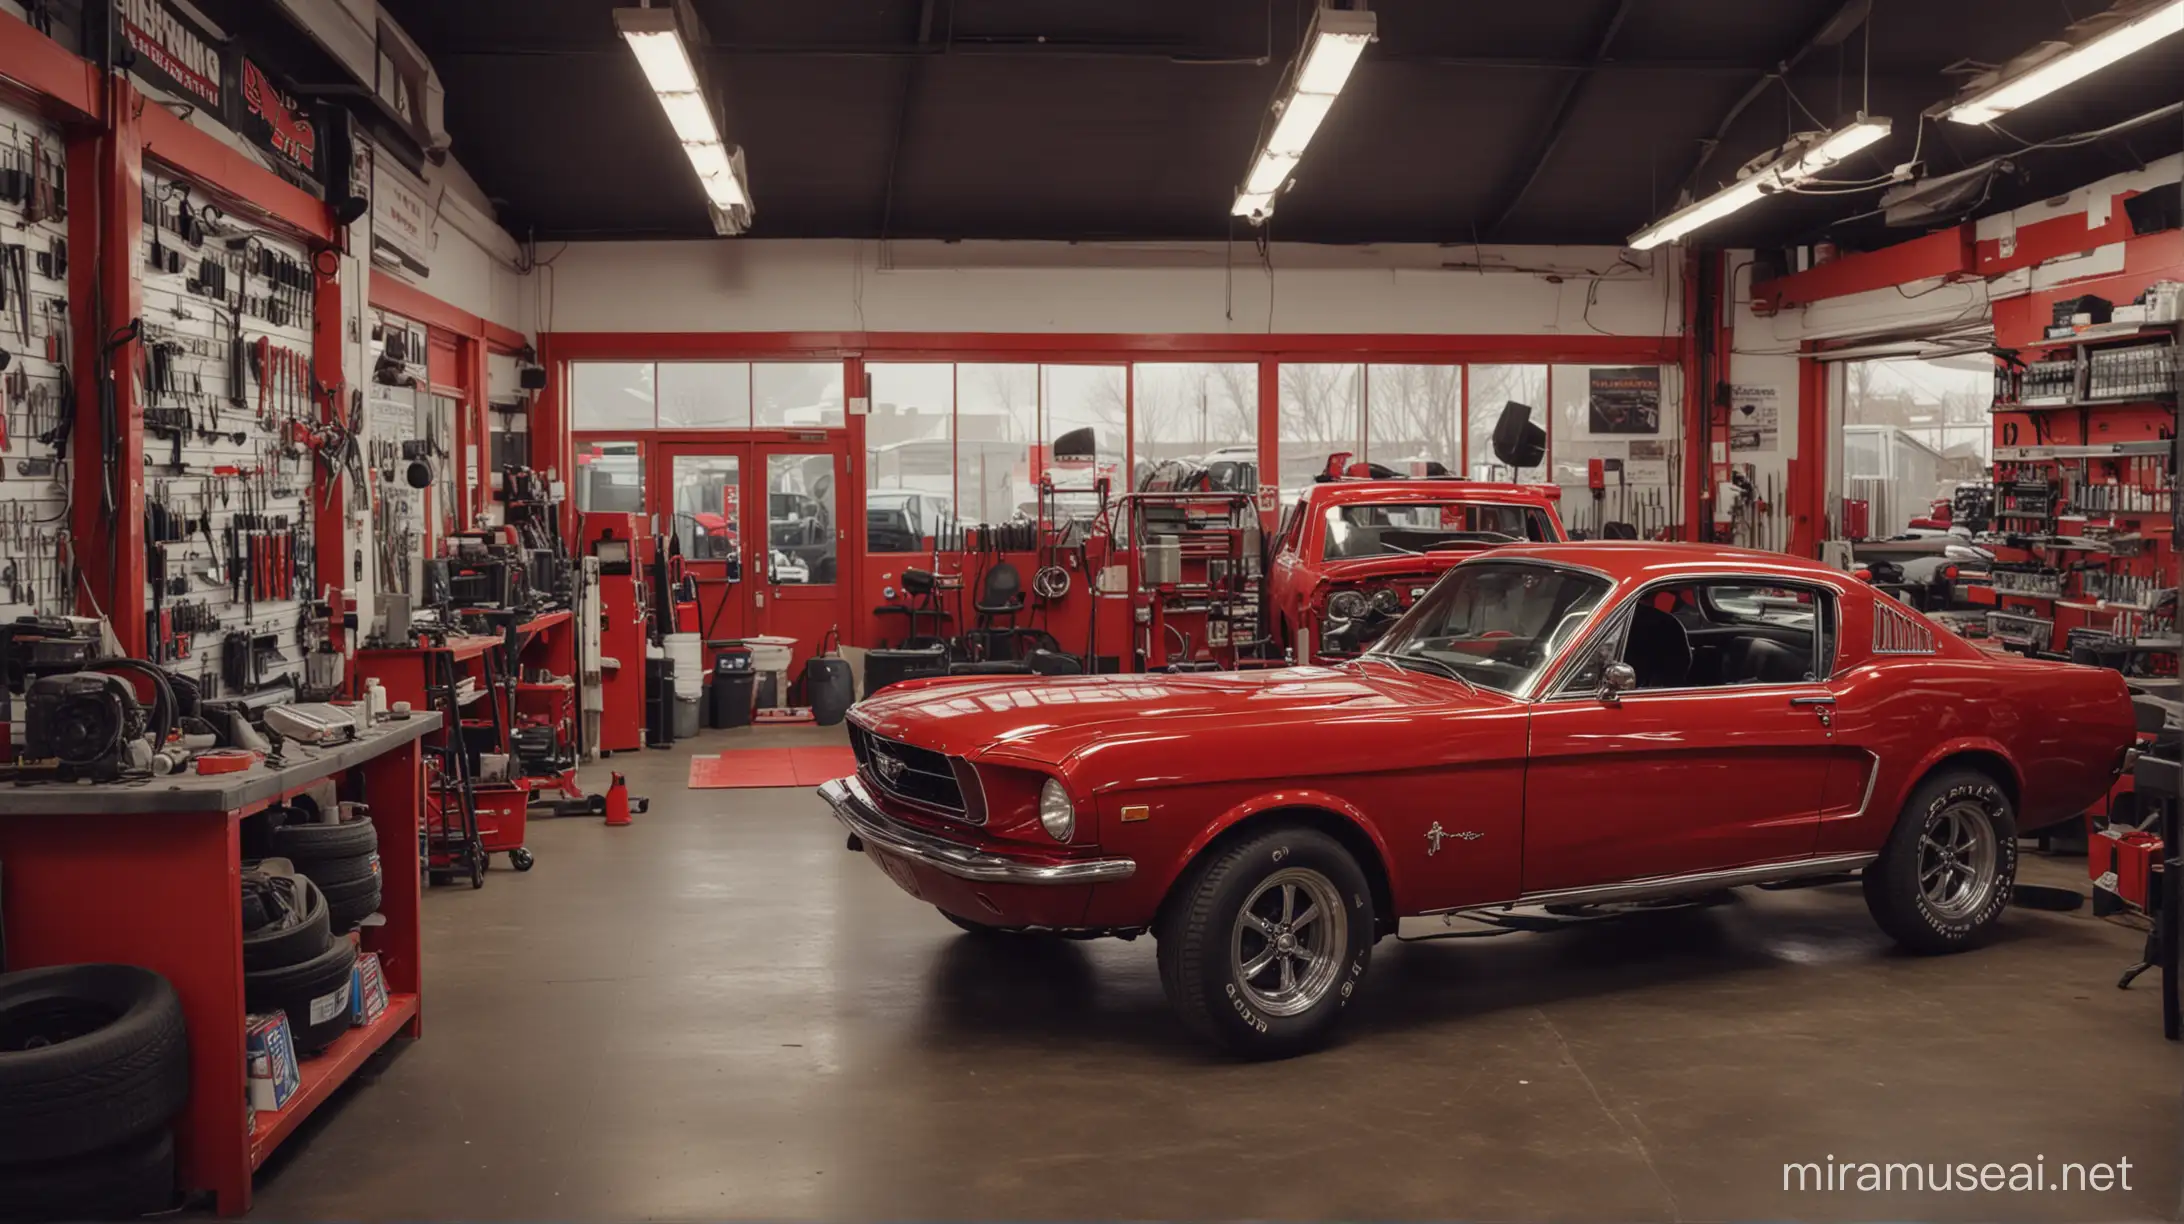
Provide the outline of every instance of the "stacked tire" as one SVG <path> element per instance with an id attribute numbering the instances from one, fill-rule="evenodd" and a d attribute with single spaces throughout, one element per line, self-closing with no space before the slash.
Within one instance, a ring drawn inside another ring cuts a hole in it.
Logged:
<path id="1" fill-rule="evenodd" d="M 175 1201 L 175 1163 L 170 1125 L 187 1100 L 191 1079 L 182 1007 L 170 982 L 150 970 L 128 965 L 83 964 L 0 974 L 0 1219 L 122 1219 L 168 1209 Z"/>
<path id="2" fill-rule="evenodd" d="M 270 831 L 269 856 L 289 859 L 297 873 L 310 879 L 325 896 L 332 933 L 339 935 L 355 929 L 363 919 L 378 911 L 381 898 L 381 874 L 375 827 L 368 819 L 354 819 L 332 824 L 306 823 L 283 824 Z"/>
<path id="3" fill-rule="evenodd" d="M 321 1051 L 350 1028 L 351 981 L 357 952 L 352 940 L 334 935 L 330 929 L 331 901 L 311 879 L 281 871 L 271 862 L 245 873 L 243 950 L 246 1010 L 254 1015 L 285 1012 L 297 1054 L 304 1057 Z"/>

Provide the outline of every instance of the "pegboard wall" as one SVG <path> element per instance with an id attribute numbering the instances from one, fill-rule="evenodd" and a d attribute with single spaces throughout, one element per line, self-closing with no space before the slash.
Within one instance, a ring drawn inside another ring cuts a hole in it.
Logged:
<path id="1" fill-rule="evenodd" d="M 147 637 L 142 654 L 199 680 L 207 695 L 237 696 L 303 678 L 305 659 L 324 642 L 325 623 L 313 610 L 321 584 L 314 572 L 313 515 L 340 509 L 314 506 L 314 458 L 303 437 L 325 415 L 311 364 L 315 279 L 307 253 L 296 245 L 224 214 L 181 181 L 147 170 L 144 178 L 140 389 L 145 421 L 144 455 L 147 515 Z M 332 682 L 322 674 L 309 677 L 314 688 Z M 334 664 L 325 654 L 313 670 Z"/>
<path id="2" fill-rule="evenodd" d="M 367 386 L 365 404 L 365 464 L 373 511 L 373 536 L 377 554 L 367 578 L 378 592 L 420 593 L 426 537 L 425 491 L 408 484 L 409 469 L 414 462 L 438 463 L 435 452 L 439 436 L 431 397 L 427 392 L 427 332 L 423 326 L 395 315 L 374 311 L 370 313 L 370 348 L 373 370 Z"/>
<path id="3" fill-rule="evenodd" d="M 62 457 L 73 415 L 66 274 L 67 270 L 65 157 L 61 133 L 33 116 L 0 107 L 0 349 L 7 357 L 0 369 L 0 621 L 27 615 L 60 615 L 74 611 L 69 524 L 69 471 Z"/>

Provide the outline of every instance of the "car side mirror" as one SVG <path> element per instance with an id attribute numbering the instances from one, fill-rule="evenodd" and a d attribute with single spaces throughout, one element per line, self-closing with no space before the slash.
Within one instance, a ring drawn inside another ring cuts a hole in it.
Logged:
<path id="1" fill-rule="evenodd" d="M 1597 696 L 1602 703 L 1610 706 L 1619 705 L 1621 694 L 1636 687 L 1637 679 L 1634 668 L 1626 662 L 1612 661 L 1604 665 Z"/>

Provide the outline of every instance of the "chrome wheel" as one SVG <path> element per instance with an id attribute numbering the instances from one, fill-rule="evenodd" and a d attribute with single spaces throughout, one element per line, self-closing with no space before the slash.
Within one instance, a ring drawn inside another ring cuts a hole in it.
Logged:
<path id="1" fill-rule="evenodd" d="M 1231 935 L 1232 970 L 1249 1004 L 1270 1016 L 1292 1016 L 1306 1011 L 1318 1003 L 1337 979 L 1348 943 L 1347 914 L 1339 892 L 1328 878 L 1308 868 L 1292 867 L 1273 872 L 1254 889 L 1240 910 Z"/>
<path id="2" fill-rule="evenodd" d="M 1993 822 L 1986 808 L 1973 800 L 1960 800 L 1944 807 L 1930 817 L 1918 847 L 1918 880 L 1925 902 L 1936 915 L 1948 921 L 1967 918 L 1984 908 L 1997 884 L 1999 852 Z"/>

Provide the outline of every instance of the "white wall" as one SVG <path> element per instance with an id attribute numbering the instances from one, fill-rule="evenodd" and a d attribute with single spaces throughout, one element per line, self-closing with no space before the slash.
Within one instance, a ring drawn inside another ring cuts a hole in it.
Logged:
<path id="1" fill-rule="evenodd" d="M 419 277 L 403 269 L 375 263 L 371 273 L 407 282 L 452 306 L 532 336 L 531 305 L 536 296 L 534 283 L 517 272 L 519 250 L 514 240 L 500 227 L 483 193 L 452 157 L 440 166 L 427 165 L 423 196 L 436 210 L 427 275 Z"/>
<path id="2" fill-rule="evenodd" d="M 540 252 L 551 259 L 544 326 L 553 331 L 766 332 L 795 330 L 1029 333 L 1295 333 L 1663 335 L 1679 329 L 1678 280 L 1669 257 L 1628 265 L 1610 248 L 1274 245 L 1272 281 L 1251 246 L 1216 244 L 1137 244 L 866 242 L 747 239 L 579 243 Z"/>

